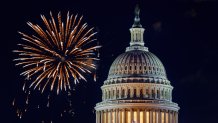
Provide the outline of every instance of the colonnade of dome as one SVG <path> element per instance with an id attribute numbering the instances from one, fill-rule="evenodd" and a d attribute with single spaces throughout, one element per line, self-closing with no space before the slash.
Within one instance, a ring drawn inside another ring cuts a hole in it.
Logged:
<path id="1" fill-rule="evenodd" d="M 102 86 L 102 101 L 114 100 L 129 99 L 135 100 L 142 99 L 151 99 L 160 100 L 171 101 L 172 99 L 172 86 L 159 84 L 147 83 L 127 83 L 123 84 L 123 83 L 121 84 L 115 84 Z"/>
<path id="2" fill-rule="evenodd" d="M 139 108 L 136 109 L 132 108 L 123 108 L 121 109 L 110 109 L 99 111 L 96 112 L 97 117 L 96 118 L 96 122 L 99 123 L 178 123 L 178 115 L 177 111 L 159 109 Z"/>

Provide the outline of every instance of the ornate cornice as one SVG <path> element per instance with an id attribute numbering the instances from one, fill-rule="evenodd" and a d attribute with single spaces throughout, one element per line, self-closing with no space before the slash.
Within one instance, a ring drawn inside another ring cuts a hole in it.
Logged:
<path id="1" fill-rule="evenodd" d="M 100 88 L 102 89 L 113 88 L 125 87 L 134 88 L 141 88 L 148 87 L 152 87 L 165 88 L 172 89 L 174 88 L 170 85 L 157 84 L 151 83 L 119 83 L 121 84 L 116 84 L 104 85 Z"/>
<path id="2" fill-rule="evenodd" d="M 115 101 L 109 101 L 98 103 L 95 108 L 97 110 L 101 110 L 114 109 L 118 108 L 120 109 L 124 108 L 128 109 L 128 108 L 132 109 L 130 108 L 145 109 L 158 109 L 169 110 L 178 111 L 179 109 L 178 104 L 172 102 L 164 101 L 145 100 L 117 100 Z"/>

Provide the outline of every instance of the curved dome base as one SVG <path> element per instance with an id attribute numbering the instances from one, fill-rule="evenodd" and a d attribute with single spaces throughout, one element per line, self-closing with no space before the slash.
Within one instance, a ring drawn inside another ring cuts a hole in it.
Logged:
<path id="1" fill-rule="evenodd" d="M 95 108 L 97 111 L 100 110 L 105 110 L 117 108 L 142 108 L 159 109 L 167 110 L 178 111 L 179 109 L 178 104 L 172 102 L 166 101 L 149 100 L 117 100 L 115 101 L 107 101 L 98 103 Z"/>
<path id="2" fill-rule="evenodd" d="M 156 105 L 152 103 L 124 103 L 115 104 L 107 103 L 105 104 L 101 104 L 97 105 L 96 110 L 96 123 L 178 123 L 178 106 L 173 104 L 169 105 L 170 104 L 156 104 Z"/>

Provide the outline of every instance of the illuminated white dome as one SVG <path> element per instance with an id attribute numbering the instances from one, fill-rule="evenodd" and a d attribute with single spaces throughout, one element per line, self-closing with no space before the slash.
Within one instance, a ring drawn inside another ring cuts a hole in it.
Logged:
<path id="1" fill-rule="evenodd" d="M 110 68 L 109 74 L 108 77 L 108 81 L 109 79 L 122 78 L 130 77 L 145 78 L 153 78 L 165 80 L 167 79 L 166 77 L 166 73 L 163 65 L 159 59 L 152 53 L 147 51 L 135 50 L 131 50 L 133 51 L 128 51 L 118 56 L 113 63 Z"/>
<path id="2" fill-rule="evenodd" d="M 144 46 L 143 33 L 144 35 L 144 29 L 140 23 L 139 12 L 139 8 L 136 8 L 135 15 L 135 19 L 132 28 L 130 28 L 131 36 L 130 46 L 126 48 L 126 52 L 118 56 L 114 61 L 111 66 L 109 71 L 108 78 L 104 81 L 104 85 L 101 87 L 102 93 L 102 102 L 96 104 L 96 123 L 178 123 L 178 112 L 179 108 L 177 104 L 172 101 L 172 92 L 173 88 L 167 78 L 164 66 L 158 58 L 153 53 L 149 52 L 147 47 Z"/>

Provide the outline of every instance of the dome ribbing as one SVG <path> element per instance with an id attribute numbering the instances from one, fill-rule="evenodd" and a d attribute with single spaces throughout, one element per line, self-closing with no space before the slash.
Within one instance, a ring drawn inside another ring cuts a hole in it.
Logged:
<path id="1" fill-rule="evenodd" d="M 113 63 L 110 68 L 108 79 L 120 78 L 129 77 L 151 77 L 161 79 L 166 79 L 166 75 L 164 67 L 160 60 L 156 57 L 153 53 L 145 51 L 135 50 L 136 51 L 132 51 L 126 52 L 118 56 Z"/>

